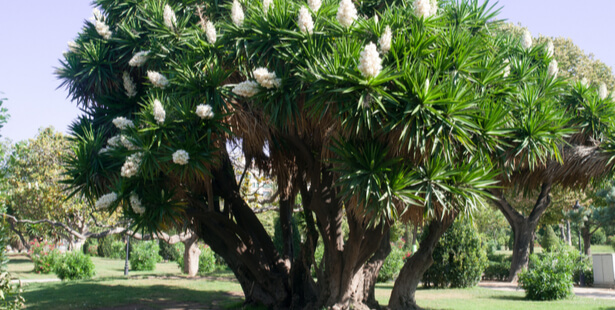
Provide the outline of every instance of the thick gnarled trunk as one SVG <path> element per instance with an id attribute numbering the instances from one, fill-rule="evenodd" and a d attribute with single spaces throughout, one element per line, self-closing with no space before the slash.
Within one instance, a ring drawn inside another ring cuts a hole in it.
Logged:
<path id="1" fill-rule="evenodd" d="M 549 182 L 544 182 L 541 187 L 540 193 L 532 210 L 528 216 L 525 216 L 516 210 L 508 202 L 501 191 L 497 190 L 492 190 L 492 194 L 497 198 L 493 202 L 504 215 L 511 226 L 514 236 L 514 242 L 511 266 L 508 277 L 508 281 L 513 282 L 517 281 L 519 272 L 528 266 L 530 250 L 534 240 L 533 236 L 541 216 L 549 205 L 551 200 L 549 196 L 552 184 Z"/>
<path id="2" fill-rule="evenodd" d="M 435 218 L 431 220 L 427 228 L 427 234 L 424 240 L 420 244 L 419 248 L 405 263 L 394 285 L 389 302 L 389 309 L 396 310 L 421 309 L 417 304 L 415 298 L 415 293 L 422 276 L 433 263 L 433 252 L 439 240 L 445 232 L 452 224 L 456 218 L 456 214 L 449 214 L 441 218 Z"/>
<path id="3" fill-rule="evenodd" d="M 199 257 L 201 252 L 197 245 L 198 237 L 197 235 L 193 235 L 193 237 L 188 239 L 184 241 L 184 258 L 183 256 L 184 264 L 184 268 L 183 272 L 189 276 L 193 277 L 197 275 L 199 267 Z"/>

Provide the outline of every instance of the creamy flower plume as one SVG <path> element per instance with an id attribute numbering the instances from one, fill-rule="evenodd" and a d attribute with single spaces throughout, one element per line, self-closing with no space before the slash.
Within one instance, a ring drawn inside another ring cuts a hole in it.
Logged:
<path id="1" fill-rule="evenodd" d="M 370 42 L 364 49 L 360 54 L 360 56 L 358 68 L 363 76 L 367 78 L 371 78 L 377 76 L 380 72 L 382 68 L 381 62 L 382 61 L 378 53 L 376 45 L 374 43 Z"/>
<path id="2" fill-rule="evenodd" d="M 186 151 L 181 149 L 179 150 L 178 150 L 172 154 L 173 162 L 180 165 L 184 165 L 188 164 L 190 158 L 189 155 L 190 154 Z"/>
<path id="3" fill-rule="evenodd" d="M 121 176 L 127 178 L 129 178 L 133 176 L 137 173 L 141 163 L 142 153 L 136 153 L 127 157 L 127 158 L 124 164 L 121 169 Z"/>
<path id="4" fill-rule="evenodd" d="M 118 129 L 123 130 L 134 126 L 133 122 L 129 120 L 124 117 L 116 117 L 112 122 Z"/>
<path id="5" fill-rule="evenodd" d="M 126 91 L 126 95 L 131 98 L 135 96 L 136 96 L 137 92 L 136 86 L 133 81 L 129 73 L 128 72 L 124 72 L 122 77 L 123 79 L 123 85 Z"/>
<path id="6" fill-rule="evenodd" d="M 177 21 L 175 13 L 173 9 L 167 4 L 164 8 L 163 16 L 164 22 L 167 27 L 173 30 L 175 26 Z"/>
<path id="7" fill-rule="evenodd" d="M 414 5 L 414 12 L 417 17 L 429 18 L 437 13 L 437 1 L 435 0 L 415 0 Z"/>
<path id="8" fill-rule="evenodd" d="M 207 21 L 205 25 L 205 32 L 207 39 L 208 42 L 213 45 L 216 41 L 217 39 L 217 35 L 216 30 L 214 25 L 211 21 Z"/>
<path id="9" fill-rule="evenodd" d="M 260 90 L 259 85 L 258 83 L 254 81 L 249 80 L 240 83 L 235 86 L 232 90 L 232 92 L 240 96 L 249 98 L 257 94 Z"/>
<path id="10" fill-rule="evenodd" d="M 112 204 L 116 201 L 118 197 L 116 193 L 112 192 L 111 192 L 100 197 L 95 203 L 95 209 L 100 210 L 108 208 Z"/>
<path id="11" fill-rule="evenodd" d="M 136 53 L 135 53 L 129 62 L 129 65 L 133 67 L 139 67 L 141 66 L 147 61 L 150 51 L 141 51 Z"/>
<path id="12" fill-rule="evenodd" d="M 119 135 L 117 135 L 112 137 L 107 140 L 107 145 L 110 147 L 115 148 L 120 146 L 121 144 L 121 136 Z"/>
<path id="13" fill-rule="evenodd" d="M 390 51 L 392 39 L 392 32 L 390 26 L 386 26 L 384 31 L 379 39 L 379 42 L 380 48 L 383 54 L 387 54 Z"/>
<path id="14" fill-rule="evenodd" d="M 78 51 L 79 47 L 79 45 L 75 42 L 73 41 L 69 41 L 68 43 L 69 51 L 75 53 Z"/>
<path id="15" fill-rule="evenodd" d="M 122 146 L 129 150 L 135 150 L 139 148 L 133 144 L 125 135 L 121 135 L 120 138 L 120 142 Z"/>
<path id="16" fill-rule="evenodd" d="M 378 24 L 379 22 L 379 18 L 377 14 L 374 14 L 373 19 L 375 24 Z"/>
<path id="17" fill-rule="evenodd" d="M 554 54 L 554 45 L 552 41 L 550 39 L 547 44 L 546 49 L 547 56 L 552 57 Z"/>
<path id="18" fill-rule="evenodd" d="M 605 99 L 608 97 L 608 92 L 606 84 L 603 82 L 601 82 L 599 88 L 599 95 L 600 99 L 604 100 Z"/>
<path id="19" fill-rule="evenodd" d="M 530 32 L 526 29 L 524 29 L 522 36 L 521 44 L 523 49 L 529 49 L 532 45 L 532 37 Z"/>
<path id="20" fill-rule="evenodd" d="M 244 14 L 243 9 L 240 3 L 236 0 L 234 0 L 231 9 L 231 18 L 234 24 L 239 27 L 242 25 L 245 17 Z"/>
<path id="21" fill-rule="evenodd" d="M 584 77 L 583 79 L 582 77 L 581 84 L 586 87 L 588 86 L 588 79 Z"/>
<path id="22" fill-rule="evenodd" d="M 510 72 L 510 68 L 509 59 L 505 59 L 504 62 L 506 65 L 506 66 L 503 70 L 503 77 L 505 78 L 509 76 Z"/>
<path id="23" fill-rule="evenodd" d="M 309 11 L 306 7 L 302 7 L 299 11 L 298 20 L 298 25 L 301 32 L 308 33 L 312 33 L 314 28 L 314 23 L 311 15 Z"/>
<path id="24" fill-rule="evenodd" d="M 344 27 L 350 27 L 357 18 L 357 10 L 351 0 L 341 0 L 338 9 L 336 17 L 337 21 Z"/>
<path id="25" fill-rule="evenodd" d="M 253 72 L 254 77 L 259 84 L 263 87 L 270 89 L 275 87 L 279 87 L 281 83 L 281 79 L 277 78 L 275 72 L 270 72 L 265 68 L 261 67 L 256 69 Z"/>
<path id="26" fill-rule="evenodd" d="M 207 104 L 201 104 L 196 107 L 196 114 L 202 119 L 210 119 L 214 117 L 214 114 L 211 106 Z"/>
<path id="27" fill-rule="evenodd" d="M 553 77 L 557 77 L 558 71 L 559 71 L 558 67 L 558 63 L 554 58 L 550 63 L 547 70 L 548 75 Z"/>
<path id="28" fill-rule="evenodd" d="M 153 114 L 154 118 L 158 124 L 163 124 L 165 120 L 166 114 L 166 113 L 162 104 L 158 99 L 155 99 L 153 105 Z"/>
<path id="29" fill-rule="evenodd" d="M 273 0 L 263 0 L 262 6 L 263 4 L 263 10 L 266 15 L 269 9 L 269 8 L 273 8 Z"/>
<path id="30" fill-rule="evenodd" d="M 162 89 L 166 87 L 169 83 L 167 79 L 161 74 L 159 72 L 147 70 L 147 75 L 150 81 L 154 86 Z"/>
<path id="31" fill-rule="evenodd" d="M 95 8 L 94 10 L 93 8 L 94 21 L 94 25 L 97 32 L 100 36 L 107 40 L 111 38 L 112 34 L 109 27 L 104 21 L 101 13 L 99 9 Z"/>
<path id="32" fill-rule="evenodd" d="M 133 211 L 138 214 L 140 215 L 144 213 L 145 213 L 146 209 L 142 205 L 141 201 L 139 197 L 136 193 L 132 193 L 130 196 L 130 203 Z"/>
<path id="33" fill-rule="evenodd" d="M 322 5 L 322 1 L 320 0 L 308 0 L 308 5 L 311 10 L 315 12 L 317 12 L 321 6 Z"/>

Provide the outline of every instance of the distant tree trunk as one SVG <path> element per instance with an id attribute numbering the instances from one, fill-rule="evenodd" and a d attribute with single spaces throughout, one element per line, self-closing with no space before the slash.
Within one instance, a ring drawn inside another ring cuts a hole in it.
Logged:
<path id="1" fill-rule="evenodd" d="M 541 190 L 534 206 L 529 216 L 525 216 L 514 209 L 506 200 L 503 194 L 500 190 L 492 190 L 491 192 L 496 198 L 493 202 L 504 215 L 511 226 L 514 236 L 513 252 L 511 266 L 509 273 L 508 281 L 515 282 L 518 278 L 518 273 L 523 269 L 527 267 L 529 261 L 530 247 L 533 246 L 535 231 L 541 216 L 550 204 L 550 198 L 549 196 L 552 185 L 550 182 L 546 182 L 541 185 Z"/>
<path id="2" fill-rule="evenodd" d="M 586 225 L 581 228 L 581 234 L 583 241 L 583 253 L 588 256 L 592 255 L 591 254 L 591 238 L 592 234 L 589 229 Z"/>
<path id="3" fill-rule="evenodd" d="M 567 241 L 566 237 L 564 224 L 559 223 L 558 226 L 560 230 L 560 234 L 562 242 L 563 243 L 567 243 Z"/>
<path id="4" fill-rule="evenodd" d="M 393 310 L 422 309 L 416 304 L 415 293 L 422 276 L 425 272 L 433 263 L 433 252 L 439 240 L 444 233 L 452 224 L 456 218 L 456 214 L 448 214 L 441 218 L 437 217 L 431 220 L 427 228 L 427 235 L 424 240 L 420 243 L 419 249 L 408 259 L 401 270 L 399 275 L 395 282 L 389 302 L 389 309 Z"/>
<path id="5" fill-rule="evenodd" d="M 195 277 L 198 273 L 199 265 L 199 259 L 201 251 L 198 247 L 197 242 L 199 238 L 196 234 L 192 236 L 194 237 L 188 239 L 184 241 L 184 258 L 183 256 L 184 265 L 183 272 L 191 277 Z"/>
<path id="6" fill-rule="evenodd" d="M 570 246 L 572 246 L 572 242 L 571 229 L 570 221 L 568 219 L 566 222 L 566 232 L 567 244 Z"/>
<path id="7" fill-rule="evenodd" d="M 381 308 L 375 297 L 375 287 L 380 269 L 381 269 L 385 260 L 391 251 L 390 238 L 390 231 L 387 231 L 381 241 L 379 249 L 365 265 L 363 268 L 364 277 L 363 290 L 368 294 L 364 296 L 363 303 L 371 309 L 379 309 Z M 406 243 L 409 241 L 406 238 Z"/>

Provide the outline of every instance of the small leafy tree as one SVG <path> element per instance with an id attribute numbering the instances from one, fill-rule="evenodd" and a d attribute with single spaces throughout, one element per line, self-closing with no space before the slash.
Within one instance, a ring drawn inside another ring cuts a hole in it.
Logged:
<path id="1" fill-rule="evenodd" d="M 559 240 L 555 234 L 554 230 L 553 229 L 550 225 L 547 225 L 544 231 L 544 233 L 541 239 L 540 240 L 540 244 L 543 249 L 547 251 L 550 251 L 555 248 L 559 246 Z"/>
<path id="2" fill-rule="evenodd" d="M 574 249 L 570 247 L 559 247 L 557 250 L 544 253 L 540 255 L 534 254 L 530 256 L 530 262 L 529 269 L 520 273 L 519 278 L 519 283 L 526 293 L 526 298 L 533 300 L 553 300 L 566 298 L 572 295 L 573 281 L 573 271 L 577 263 L 578 255 Z"/>

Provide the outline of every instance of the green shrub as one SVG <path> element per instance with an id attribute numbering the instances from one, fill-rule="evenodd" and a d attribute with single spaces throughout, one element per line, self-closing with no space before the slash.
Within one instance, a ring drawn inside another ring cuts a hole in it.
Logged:
<path id="1" fill-rule="evenodd" d="M 500 254 L 496 254 L 492 253 L 487 255 L 488 260 L 487 265 L 484 271 L 483 279 L 488 280 L 492 280 L 503 281 L 507 279 L 511 265 L 512 257 L 508 255 Z"/>
<path id="2" fill-rule="evenodd" d="M 519 275 L 519 284 L 525 291 L 527 299 L 534 300 L 554 300 L 566 298 L 572 295 L 573 281 L 572 275 L 576 261 L 575 250 L 566 246 L 562 246 L 551 252 L 545 252 L 541 255 L 533 254 L 530 257 L 529 269 L 522 271 Z"/>
<path id="3" fill-rule="evenodd" d="M 392 248 L 391 251 L 383 263 L 382 267 L 379 273 L 377 278 L 377 282 L 384 282 L 392 280 L 396 278 L 400 271 L 403 266 L 407 253 L 399 247 L 392 244 Z"/>
<path id="4" fill-rule="evenodd" d="M 203 244 L 198 247 L 201 251 L 199 258 L 199 268 L 198 273 L 201 275 L 213 272 L 217 269 L 216 260 L 216 256 L 215 258 L 214 251 L 207 245 Z"/>
<path id="5" fill-rule="evenodd" d="M 439 241 L 434 251 L 433 256 L 434 262 L 432 266 L 424 273 L 422 281 L 426 287 L 445 287 L 449 286 L 454 288 L 469 287 L 475 286 L 479 281 L 487 263 L 487 259 L 485 251 L 482 246 L 479 234 L 470 221 L 459 218 L 455 221 L 452 226 L 447 230 Z"/>
<path id="6" fill-rule="evenodd" d="M 182 257 L 183 255 L 184 247 L 183 243 L 179 242 L 174 244 L 170 244 L 166 242 L 163 240 L 159 240 L 159 254 L 164 260 L 171 261 L 176 261 Z"/>
<path id="7" fill-rule="evenodd" d="M 115 259 L 125 259 L 126 257 L 126 243 L 122 241 L 118 240 L 117 241 L 113 241 L 110 246 L 109 252 L 107 257 Z"/>
<path id="8" fill-rule="evenodd" d="M 107 257 L 107 258 L 111 257 L 113 252 L 112 245 L 114 241 L 116 241 L 120 240 L 120 236 L 116 235 L 111 235 L 100 239 L 99 238 L 97 252 L 98 250 L 98 256 L 103 257 Z"/>
<path id="9" fill-rule="evenodd" d="M 51 273 L 54 269 L 55 264 L 56 264 L 58 259 L 61 255 L 58 250 L 53 249 L 53 250 L 42 252 L 39 254 L 31 256 L 32 260 L 34 263 L 34 271 L 38 274 L 47 274 Z"/>
<path id="10" fill-rule="evenodd" d="M 54 271 L 60 280 L 65 280 L 88 279 L 93 277 L 95 273 L 95 266 L 92 261 L 91 258 L 80 251 L 76 251 L 72 252 L 68 252 L 60 256 L 54 267 Z"/>
<path id="11" fill-rule="evenodd" d="M 539 242 L 542 248 L 547 251 L 551 251 L 552 250 L 560 244 L 559 239 L 556 235 L 552 227 L 549 225 L 550 226 L 546 226 L 545 230 L 542 236 L 540 237 Z"/>
<path id="12" fill-rule="evenodd" d="M 157 242 L 148 241 L 146 242 L 139 242 L 133 244 L 129 259 L 130 263 L 131 270 L 138 271 L 149 271 L 154 270 L 157 263 L 161 261 L 161 257 L 158 255 L 159 249 Z"/>
<path id="13" fill-rule="evenodd" d="M 607 243 L 607 238 L 605 233 L 603 229 L 601 228 L 597 230 L 592 235 L 590 239 L 590 244 L 593 245 L 603 245 Z"/>
<path id="14" fill-rule="evenodd" d="M 92 256 L 97 256 L 98 254 L 98 249 L 99 243 L 98 245 L 98 240 L 94 238 L 89 238 L 84 242 L 83 249 L 84 254 Z"/>
<path id="15" fill-rule="evenodd" d="M 575 263 L 574 267 L 573 280 L 574 284 L 580 285 L 580 274 L 583 273 L 584 279 L 584 284 L 587 286 L 593 286 L 594 278 L 593 273 L 593 269 L 592 258 L 583 255 L 578 258 L 574 258 Z"/>

